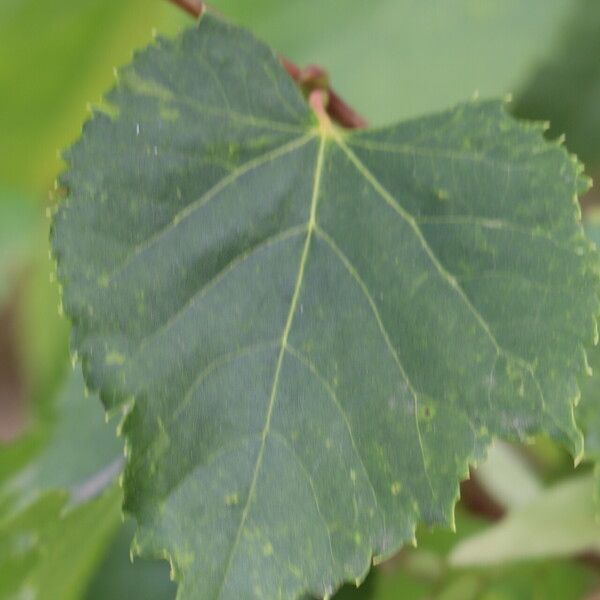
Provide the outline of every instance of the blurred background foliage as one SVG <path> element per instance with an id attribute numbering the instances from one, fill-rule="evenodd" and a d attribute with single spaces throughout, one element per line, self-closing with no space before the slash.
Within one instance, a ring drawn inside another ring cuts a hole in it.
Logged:
<path id="1" fill-rule="evenodd" d="M 153 32 L 171 36 L 192 20 L 164 0 L 1 0 L 0 5 L 0 439 L 0 598 L 22 597 L 31 592 L 39 598 L 166 599 L 176 595 L 165 562 L 128 559 L 134 525 L 119 518 L 120 489 L 112 481 L 120 466 L 121 446 L 114 439 L 115 422 L 105 426 L 99 402 L 87 395 L 79 371 L 71 372 L 68 348 L 68 326 L 58 313 L 59 293 L 48 254 L 46 209 L 55 201 L 49 193 L 62 166 L 59 151 L 77 138 L 90 104 L 98 104 L 113 80 L 113 68 L 128 61 L 133 51 L 151 41 Z M 339 94 L 375 125 L 444 108 L 477 92 L 483 96 L 514 95 L 513 110 L 520 117 L 551 121 L 550 137 L 565 134 L 567 147 L 581 156 L 590 175 L 600 174 L 600 2 L 593 0 L 344 0 L 335 3 L 319 0 L 214 0 L 212 6 L 226 17 L 245 26 L 300 65 L 316 62 L 327 69 Z M 561 449 L 542 439 L 528 449 L 499 445 L 464 487 L 457 513 L 457 533 L 419 531 L 419 548 L 408 549 L 375 570 L 358 590 L 347 587 L 338 598 L 381 600 L 413 599 L 470 600 L 600 598 L 600 529 L 595 520 L 591 467 L 584 465 L 572 480 L 572 462 Z M 590 236 L 600 242 L 600 222 L 593 190 L 583 201 Z M 589 412 L 600 387 L 595 378 L 586 380 L 581 410 Z M 591 458 L 600 458 L 600 441 L 590 438 Z M 598 352 L 590 360 L 600 366 Z"/>

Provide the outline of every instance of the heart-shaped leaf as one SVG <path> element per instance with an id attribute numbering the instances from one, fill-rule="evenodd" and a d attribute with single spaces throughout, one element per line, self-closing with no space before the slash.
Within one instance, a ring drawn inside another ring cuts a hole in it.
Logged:
<path id="1" fill-rule="evenodd" d="M 64 307 L 74 324 L 73 341 L 90 387 L 99 390 L 106 407 L 133 406 L 122 428 L 128 440 L 124 507 L 138 518 L 137 552 L 170 557 L 184 599 L 295 598 L 306 592 L 328 597 L 343 580 L 362 580 L 371 562 L 389 556 L 414 536 L 416 522 L 451 524 L 459 481 L 495 435 L 521 439 L 545 431 L 580 455 L 583 441 L 573 421 L 576 378 L 584 362 L 582 343 L 591 340 L 598 306 L 598 260 L 581 230 L 574 198 L 583 185 L 578 164 L 560 146 L 544 141 L 541 126 L 519 124 L 507 115 L 501 102 L 471 102 L 444 113 L 377 130 L 354 133 L 340 131 L 323 116 L 316 117 L 271 51 L 245 32 L 206 15 L 198 26 L 172 41 L 161 40 L 135 57 L 107 98 L 112 110 L 94 116 L 67 157 L 70 167 L 60 182 L 69 191 L 53 223 L 53 245 L 64 290 Z"/>

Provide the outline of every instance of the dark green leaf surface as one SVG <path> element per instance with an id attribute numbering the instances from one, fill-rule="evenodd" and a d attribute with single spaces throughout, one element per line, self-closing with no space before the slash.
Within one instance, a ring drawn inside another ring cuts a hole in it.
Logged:
<path id="1" fill-rule="evenodd" d="M 414 538 L 416 522 L 452 524 L 458 481 L 496 435 L 522 439 L 544 430 L 580 456 L 583 442 L 573 420 L 576 378 L 584 363 L 583 342 L 591 341 L 598 304 L 597 258 L 580 229 L 574 195 L 584 187 L 576 161 L 557 145 L 544 142 L 541 127 L 515 123 L 499 102 L 472 102 L 440 114 L 386 128 L 349 134 L 315 117 L 270 50 L 244 32 L 205 15 L 198 27 L 138 54 L 108 98 L 111 114 L 96 113 L 67 157 L 71 168 L 61 179 L 68 193 L 53 222 L 53 245 L 64 290 L 64 308 L 74 323 L 73 342 L 82 359 L 88 385 L 99 390 L 106 407 L 132 406 L 123 428 L 128 444 L 124 507 L 139 520 L 135 551 L 171 558 L 182 598 L 295 598 L 306 592 L 327 597 L 343 581 L 360 581 L 370 566 Z"/>

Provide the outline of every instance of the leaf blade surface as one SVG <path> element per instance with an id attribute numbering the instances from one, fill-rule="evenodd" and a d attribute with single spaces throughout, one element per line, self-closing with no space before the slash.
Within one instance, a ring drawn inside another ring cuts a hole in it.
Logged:
<path id="1" fill-rule="evenodd" d="M 122 428 L 130 444 L 125 479 L 125 508 L 138 518 L 137 552 L 171 556 L 183 597 L 214 598 L 328 596 L 344 581 L 363 579 L 373 554 L 379 561 L 413 538 L 417 521 L 451 524 L 459 481 L 495 435 L 522 439 L 544 430 L 580 455 L 582 442 L 571 413 L 584 340 L 589 339 L 598 302 L 596 258 L 582 234 L 571 200 L 581 186 L 579 166 L 559 146 L 544 143 L 541 128 L 516 124 L 498 102 L 472 102 L 440 114 L 378 130 L 348 134 L 316 120 L 271 51 L 244 32 L 205 15 L 199 26 L 171 42 L 161 41 L 136 57 L 108 98 L 116 115 L 96 114 L 69 155 L 71 167 L 61 180 L 71 192 L 54 219 L 53 242 L 65 291 L 64 302 L 87 379 L 110 410 L 134 397 L 135 403 Z M 548 333 L 508 321 L 514 314 L 562 328 Z M 586 289 L 573 308 L 572 286 Z"/>

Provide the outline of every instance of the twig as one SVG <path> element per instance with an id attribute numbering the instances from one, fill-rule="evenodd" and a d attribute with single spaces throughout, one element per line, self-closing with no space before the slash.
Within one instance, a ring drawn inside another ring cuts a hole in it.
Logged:
<path id="1" fill-rule="evenodd" d="M 327 108 L 328 114 L 330 115 L 331 119 L 348 129 L 362 129 L 367 127 L 368 123 L 364 117 L 363 117 L 346 103 L 331 87 L 329 90 L 329 102 Z"/>
<path id="2" fill-rule="evenodd" d="M 200 0 L 171 0 L 172 3 L 178 6 L 191 15 L 195 17 L 200 17 L 203 13 L 206 7 L 204 3 Z"/>
<path id="3" fill-rule="evenodd" d="M 328 102 L 328 95 L 326 91 L 320 88 L 316 88 L 311 91 L 309 95 L 308 101 L 310 106 L 320 120 L 324 119 L 326 123 L 329 120 L 329 116 L 327 112 L 326 106 Z"/>
<path id="4" fill-rule="evenodd" d="M 506 511 L 479 482 L 475 473 L 471 470 L 469 479 L 462 482 L 460 488 L 461 505 L 471 513 L 484 518 L 490 521 L 498 521 L 505 515 Z"/>
<path id="5" fill-rule="evenodd" d="M 327 73 L 322 67 L 315 65 L 301 68 L 288 59 L 281 56 L 280 60 L 286 71 L 308 96 L 313 90 L 320 89 L 326 91 L 328 100 L 326 108 L 326 112 L 332 120 L 347 129 L 358 129 L 367 127 L 367 121 L 344 101 L 329 85 L 329 79 Z M 169 0 L 174 4 L 178 6 L 189 14 L 197 18 L 201 16 L 207 8 L 206 4 L 200 0 Z"/>

